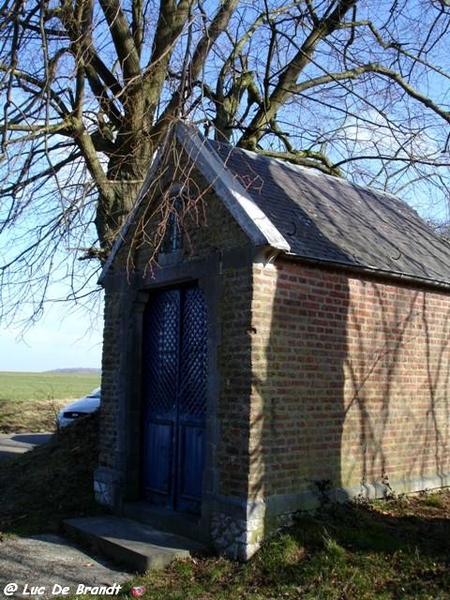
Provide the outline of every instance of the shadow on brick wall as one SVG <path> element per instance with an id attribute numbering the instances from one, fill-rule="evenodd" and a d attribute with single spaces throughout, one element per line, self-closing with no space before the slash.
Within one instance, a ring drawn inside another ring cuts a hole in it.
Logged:
<path id="1" fill-rule="evenodd" d="M 448 449 L 449 429 L 449 407 L 448 394 L 449 372 L 449 344 L 450 310 L 444 296 L 430 290 L 420 290 L 387 282 L 366 281 L 358 284 L 357 302 L 352 303 L 349 316 L 349 354 L 345 366 L 349 389 L 346 407 L 345 443 L 356 435 L 359 451 L 352 454 L 353 468 L 360 475 L 363 486 L 379 481 L 385 484 L 389 493 L 392 486 L 407 486 L 397 491 L 412 491 L 428 478 L 436 480 L 434 488 L 449 471 Z M 363 304 L 368 308 L 361 310 Z"/>
<path id="2" fill-rule="evenodd" d="M 249 410 L 250 438 L 249 491 L 256 513 L 264 503 L 266 530 L 270 530 L 296 509 L 310 506 L 326 496 L 344 500 L 353 495 L 383 495 L 448 484 L 449 462 L 449 412 L 448 393 L 450 354 L 449 348 L 450 308 L 447 296 L 434 289 L 410 285 L 397 278 L 365 273 L 348 268 L 356 257 L 346 255 L 332 239 L 328 239 L 300 208 L 284 217 L 293 225 L 289 228 L 297 240 L 304 234 L 316 244 L 323 256 L 332 256 L 336 269 L 322 261 L 294 261 L 278 257 L 273 262 L 263 260 L 254 268 L 252 320 L 252 397 Z M 270 187 L 270 198 L 279 197 L 282 206 L 286 191 L 276 182 L 269 179 L 261 186 L 261 195 Z M 343 230 L 342 235 L 359 235 Z M 333 216 L 322 214 L 319 219 Z"/>

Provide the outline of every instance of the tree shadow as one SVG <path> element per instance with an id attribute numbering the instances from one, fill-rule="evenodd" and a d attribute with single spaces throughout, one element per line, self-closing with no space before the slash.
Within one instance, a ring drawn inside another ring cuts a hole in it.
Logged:
<path id="1" fill-rule="evenodd" d="M 364 285 L 364 298 L 370 298 L 371 318 L 360 311 L 360 304 L 352 304 L 349 311 L 349 330 L 354 332 L 349 347 L 349 355 L 345 362 L 346 377 L 349 385 L 349 399 L 346 405 L 346 430 L 358 433 L 360 450 L 355 456 L 354 470 L 359 469 L 363 487 L 380 480 L 389 488 L 401 481 L 411 481 L 412 488 L 399 491 L 414 491 L 423 488 L 427 477 L 435 478 L 430 487 L 445 485 L 449 468 L 448 457 L 449 409 L 448 393 L 449 369 L 449 338 L 450 312 L 442 308 L 438 293 L 385 282 L 367 281 Z M 412 482 L 416 478 L 416 488 Z"/>
<path id="2" fill-rule="evenodd" d="M 383 502 L 382 508 L 365 503 L 348 503 L 319 511 L 313 516 L 299 515 L 294 526 L 289 529 L 289 534 L 304 551 L 298 560 L 284 566 L 282 577 L 285 583 L 302 586 L 305 578 L 319 586 L 321 577 L 327 586 L 334 580 L 334 587 L 341 590 L 341 594 L 333 597 L 348 598 L 369 597 L 362 592 L 369 586 L 373 597 L 400 598 L 443 598 L 450 582 L 448 567 L 450 560 L 450 498 L 447 494 L 446 506 L 429 511 L 420 499 L 411 507 L 408 501 L 403 499 Z M 363 573 L 363 582 L 357 580 L 356 572 Z M 352 572 L 355 579 L 352 583 Z"/>
<path id="3" fill-rule="evenodd" d="M 317 193 L 326 198 L 317 221 L 298 205 L 292 206 L 295 193 L 274 176 L 269 167 L 256 184 L 253 180 L 248 186 L 257 202 L 271 214 L 263 198 L 277 199 L 277 206 L 271 209 L 287 235 L 299 242 L 303 236 L 313 243 L 324 258 L 332 257 L 331 261 L 308 262 L 264 254 L 253 266 L 252 306 L 248 348 L 252 373 L 250 409 L 249 480 L 250 521 L 263 511 L 266 533 L 287 521 L 296 508 L 318 506 L 324 494 L 333 499 L 345 500 L 358 494 L 369 497 L 387 496 L 394 490 L 402 493 L 449 484 L 450 462 L 447 440 L 449 432 L 450 310 L 442 292 L 436 288 L 406 282 L 397 277 L 352 270 L 348 267 L 358 266 L 354 256 L 347 255 L 337 237 L 355 235 L 356 245 L 363 253 L 364 235 L 346 230 L 348 223 L 334 209 L 331 200 L 335 196 L 322 185 L 309 181 L 309 194 Z M 329 238 L 320 223 L 327 219 L 334 223 Z M 393 219 L 398 220 L 398 206 L 394 206 Z"/>

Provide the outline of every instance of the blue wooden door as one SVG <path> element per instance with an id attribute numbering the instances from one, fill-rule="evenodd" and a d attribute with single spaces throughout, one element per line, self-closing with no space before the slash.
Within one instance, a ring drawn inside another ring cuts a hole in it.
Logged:
<path id="1" fill-rule="evenodd" d="M 143 377 L 143 438 L 142 467 L 144 496 L 152 502 L 170 509 L 196 513 L 200 508 L 205 446 L 206 408 L 207 323 L 204 297 L 200 288 L 192 286 L 161 291 L 151 295 L 144 318 Z"/>

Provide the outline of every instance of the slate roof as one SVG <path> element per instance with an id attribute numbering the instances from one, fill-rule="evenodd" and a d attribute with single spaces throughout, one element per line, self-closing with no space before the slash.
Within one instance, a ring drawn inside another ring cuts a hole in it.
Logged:
<path id="1" fill-rule="evenodd" d="M 257 205 L 269 218 L 290 246 L 288 253 L 296 257 L 328 263 L 397 275 L 444 284 L 450 284 L 450 245 L 439 238 L 434 233 L 410 206 L 393 195 L 352 184 L 345 180 L 327 175 L 315 170 L 305 168 L 219 143 L 208 141 L 208 147 L 219 156 L 228 172 L 239 181 Z"/>
<path id="2" fill-rule="evenodd" d="M 361 187 L 323 173 L 205 139 L 191 126 L 179 122 L 172 130 L 173 134 L 255 246 L 270 246 L 294 258 L 374 272 L 450 287 L 450 246 L 436 235 L 409 205 L 392 195 L 373 189 Z M 151 186 L 163 152 L 163 147 L 154 161 L 138 197 L 134 208 L 116 241 L 100 275 L 99 283 L 102 283 L 147 193 Z"/>

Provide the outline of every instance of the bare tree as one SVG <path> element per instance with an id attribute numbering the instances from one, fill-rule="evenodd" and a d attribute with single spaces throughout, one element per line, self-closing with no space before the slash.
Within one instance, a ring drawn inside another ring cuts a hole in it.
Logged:
<path id="1" fill-rule="evenodd" d="M 5 245 L 0 246 L 0 268 L 3 315 L 31 297 L 32 314 L 38 314 L 51 291 L 52 277 L 69 278 L 74 293 L 81 294 L 95 271 L 90 261 L 78 262 L 78 257 L 105 259 L 117 234 L 132 205 L 158 146 L 162 143 L 171 123 L 183 117 L 197 122 L 205 134 L 245 148 L 400 193 L 414 183 L 413 194 L 448 197 L 449 137 L 449 72 L 448 35 L 450 10 L 446 1 L 384 0 L 375 3 L 361 0 L 145 0 L 4 0 L 0 7 L 0 84 L 3 102 L 0 132 L 1 153 L 0 228 Z"/>

